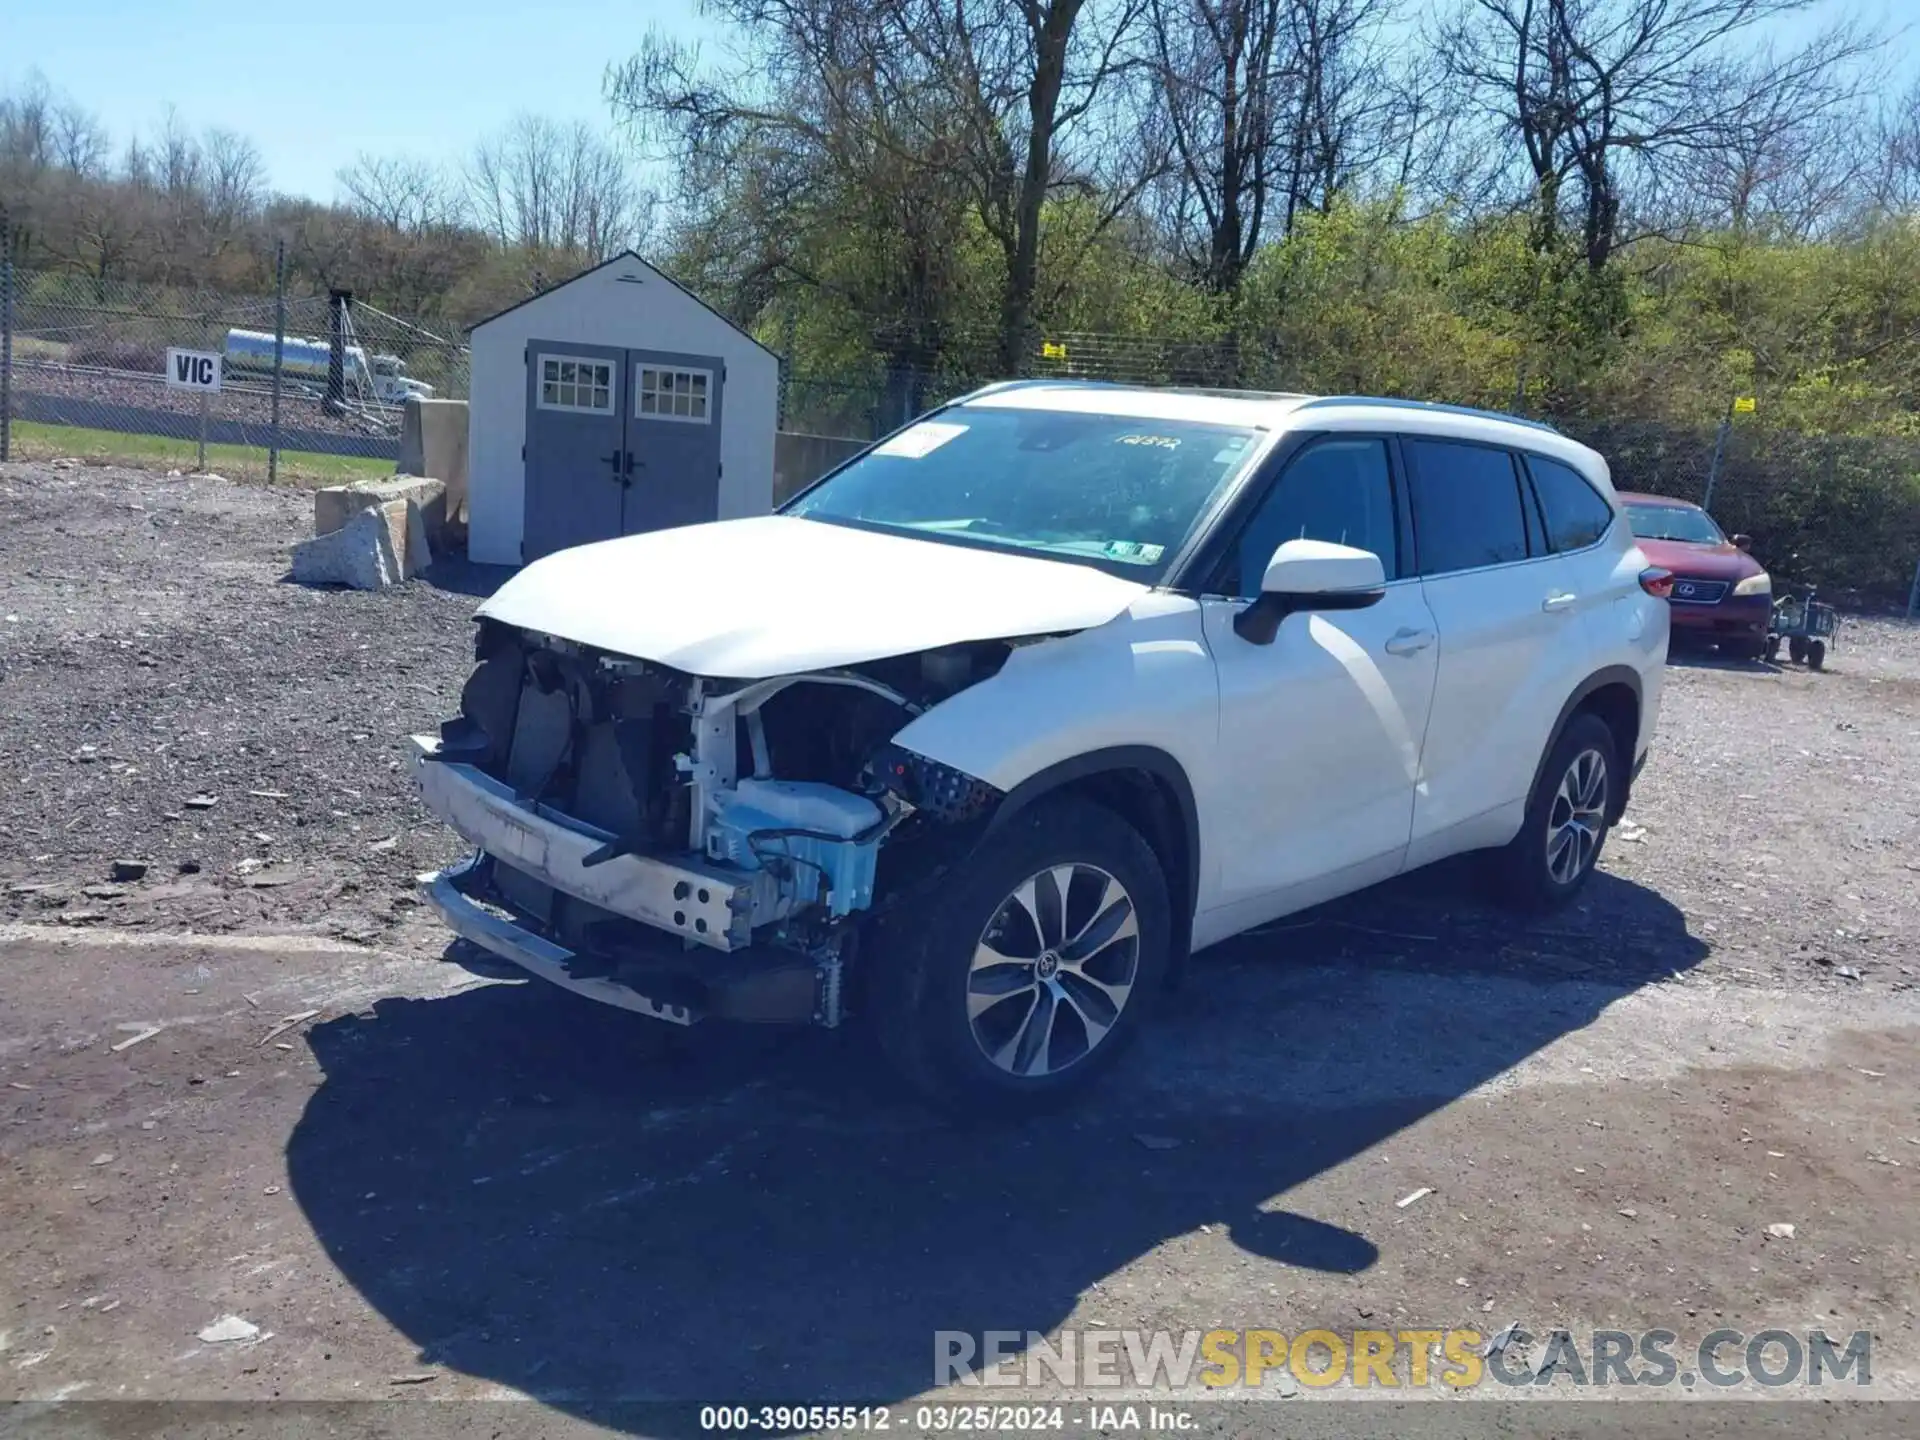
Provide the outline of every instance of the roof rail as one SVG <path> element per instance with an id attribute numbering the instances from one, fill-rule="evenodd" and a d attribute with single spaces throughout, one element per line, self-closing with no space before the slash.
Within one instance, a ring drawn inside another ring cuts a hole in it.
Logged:
<path id="1" fill-rule="evenodd" d="M 1449 414 L 1502 421 L 1545 431 L 1556 435 L 1561 433 L 1550 423 L 1495 410 L 1433 402 L 1370 396 L 1345 395 L 1316 397 L 1303 402 L 1301 409 L 1335 405 L 1377 406 L 1411 409 L 1427 412 Z"/>

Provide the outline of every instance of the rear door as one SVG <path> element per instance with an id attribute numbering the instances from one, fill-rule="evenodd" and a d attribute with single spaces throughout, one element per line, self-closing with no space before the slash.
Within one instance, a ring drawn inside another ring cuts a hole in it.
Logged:
<path id="1" fill-rule="evenodd" d="M 1402 436 L 1400 447 L 1407 460 L 1423 592 L 1439 632 L 1439 664 L 1423 756 L 1424 783 L 1415 799 L 1410 866 L 1459 850 L 1506 842 L 1519 822 L 1543 748 L 1564 701 L 1586 673 L 1590 662 L 1579 603 L 1564 558 L 1551 553 L 1516 453 L 1498 446 L 1426 436 Z"/>
<path id="2" fill-rule="evenodd" d="M 626 352 L 628 376 L 625 499 L 618 533 L 630 534 L 716 520 L 721 463 L 721 435 L 724 365 L 717 357 L 634 350 Z"/>
<path id="3" fill-rule="evenodd" d="M 1316 439 L 1290 458 L 1240 534 L 1217 588 L 1234 598 L 1203 598 L 1204 632 L 1220 678 L 1220 745 L 1205 804 L 1218 858 L 1219 903 L 1229 910 L 1228 931 L 1389 876 L 1402 865 L 1410 831 L 1421 744 L 1435 674 L 1436 628 L 1418 581 L 1401 562 L 1403 548 L 1390 441 L 1382 436 L 1331 435 Z M 1270 644 L 1254 644 L 1235 633 L 1232 620 L 1255 594 L 1275 548 L 1296 537 L 1329 540 L 1378 553 L 1388 580 L 1384 599 L 1368 609 L 1290 615 Z"/>
<path id="4" fill-rule="evenodd" d="M 621 533 L 623 422 L 621 407 L 625 351 L 570 343 L 532 341 L 528 348 L 527 440 L 525 460 L 523 559 L 528 562 L 569 546 L 610 538 Z"/>

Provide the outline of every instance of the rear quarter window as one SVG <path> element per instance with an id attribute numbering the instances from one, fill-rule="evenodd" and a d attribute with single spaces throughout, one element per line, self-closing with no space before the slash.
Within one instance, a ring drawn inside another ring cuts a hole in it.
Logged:
<path id="1" fill-rule="evenodd" d="M 1611 525 L 1615 515 L 1608 503 L 1579 472 L 1561 462 L 1529 454 L 1525 462 L 1530 472 L 1544 514 L 1550 548 L 1557 552 L 1581 549 L 1598 542 Z"/>

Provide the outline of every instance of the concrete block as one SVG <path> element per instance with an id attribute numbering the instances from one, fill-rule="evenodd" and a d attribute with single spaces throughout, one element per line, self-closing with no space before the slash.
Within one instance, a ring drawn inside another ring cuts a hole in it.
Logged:
<path id="1" fill-rule="evenodd" d="M 407 501 L 395 501 L 379 508 L 358 510 L 342 527 L 294 546 L 290 578 L 299 583 L 313 585 L 338 585 L 365 590 L 384 588 L 405 578 L 401 556 L 394 543 L 395 526 L 404 538 L 407 528 Z"/>
<path id="2" fill-rule="evenodd" d="M 398 470 L 404 474 L 430 477 L 443 482 L 446 492 L 446 519 L 464 523 L 468 491 L 468 439 L 469 409 L 467 401 L 422 399 L 409 397 L 403 407 Z"/>
<path id="3" fill-rule="evenodd" d="M 440 480 L 400 473 L 388 480 L 362 481 L 346 486 L 327 487 L 315 492 L 314 509 L 314 532 L 316 536 L 326 534 L 341 527 L 354 514 L 363 509 L 377 508 L 394 500 L 407 500 L 420 510 L 429 539 L 437 539 L 443 534 L 448 516 L 445 486 Z"/>

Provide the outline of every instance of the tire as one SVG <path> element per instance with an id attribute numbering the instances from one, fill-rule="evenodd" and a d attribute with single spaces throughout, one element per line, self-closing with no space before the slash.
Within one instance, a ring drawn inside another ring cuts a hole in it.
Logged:
<path id="1" fill-rule="evenodd" d="M 1827 651 L 1826 643 L 1821 640 L 1813 640 L 1808 642 L 1806 652 L 1806 662 L 1809 669 L 1816 671 L 1823 669 Z"/>
<path id="2" fill-rule="evenodd" d="M 1770 636 L 1764 644 L 1761 657 L 1764 662 L 1770 664 L 1777 664 L 1779 649 L 1779 636 Z"/>
<path id="3" fill-rule="evenodd" d="M 1007 822 L 947 878 L 927 907 L 891 921 L 868 952 L 869 1024 L 886 1059 L 927 1102 L 963 1121 L 1004 1116 L 1054 1103 L 1089 1084 L 1125 1050 L 1158 995 L 1168 963 L 1171 929 L 1167 882 L 1147 842 L 1117 814 L 1085 800 L 1063 797 L 1040 801 Z M 1088 952 L 1085 947 L 1105 924 L 1122 932 Z M 1065 871 L 1065 903 L 1055 906 Z"/>
<path id="4" fill-rule="evenodd" d="M 1794 664 L 1803 663 L 1807 660 L 1809 643 L 1805 638 L 1799 637 L 1790 637 L 1788 643 L 1789 657 Z"/>
<path id="5" fill-rule="evenodd" d="M 1508 845 L 1494 853 L 1494 877 L 1503 900 L 1517 908 L 1538 913 L 1557 908 L 1572 900 L 1588 880 L 1603 848 L 1616 795 L 1625 775 L 1618 760 L 1612 730 L 1596 715 L 1583 711 L 1572 716 L 1549 751 L 1529 801 L 1520 831 Z M 1557 845 L 1550 853 L 1549 837 L 1557 837 L 1583 813 L 1589 817 L 1566 842 L 1575 846 L 1571 854 Z M 1596 788 L 1592 783 L 1591 759 L 1596 757 L 1600 766 Z M 1575 775 L 1576 761 L 1588 765 L 1583 775 Z"/>

